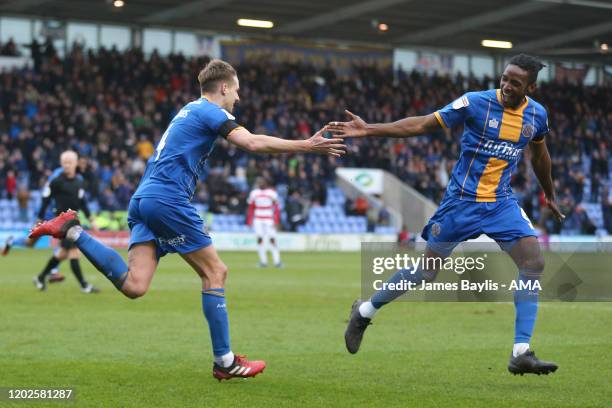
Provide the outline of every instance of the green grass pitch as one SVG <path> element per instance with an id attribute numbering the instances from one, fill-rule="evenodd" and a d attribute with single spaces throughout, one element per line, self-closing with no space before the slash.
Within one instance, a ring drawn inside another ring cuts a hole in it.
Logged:
<path id="1" fill-rule="evenodd" d="M 532 346 L 541 358 L 557 361 L 561 368 L 551 376 L 512 376 L 505 370 L 513 339 L 514 305 L 507 303 L 424 303 L 398 302 L 381 311 L 365 336 L 361 351 L 355 356 L 345 352 L 343 334 L 351 302 L 360 294 L 360 253 L 284 253 L 285 269 L 255 269 L 256 253 L 221 253 L 230 270 L 227 288 L 233 351 L 268 361 L 266 371 L 255 379 L 218 382 L 211 377 L 211 352 L 208 330 L 201 310 L 199 281 L 195 273 L 176 255 L 163 258 L 149 293 L 139 300 L 129 300 L 115 290 L 86 260 L 82 261 L 86 277 L 103 291 L 98 295 L 81 294 L 66 262 L 61 266 L 67 281 L 51 285 L 46 293 L 38 293 L 30 280 L 44 265 L 51 251 L 15 250 L 6 258 L 0 258 L 0 387 L 36 388 L 47 387 L 75 387 L 77 407 L 276 407 L 281 406 L 480 407 L 604 407 L 612 405 L 612 303 L 542 303 Z M 59 407 L 63 403 L 14 403 L 0 402 L 0 406 Z"/>

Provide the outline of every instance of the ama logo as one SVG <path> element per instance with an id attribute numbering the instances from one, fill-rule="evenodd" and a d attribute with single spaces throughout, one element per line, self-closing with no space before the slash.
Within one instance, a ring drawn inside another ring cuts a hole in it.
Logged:
<path id="1" fill-rule="evenodd" d="M 517 280 L 513 280 L 515 281 L 511 281 L 509 289 L 512 290 L 523 290 L 534 291 L 538 290 L 538 291 L 542 289 L 539 280 L 531 280 L 527 281 Z"/>

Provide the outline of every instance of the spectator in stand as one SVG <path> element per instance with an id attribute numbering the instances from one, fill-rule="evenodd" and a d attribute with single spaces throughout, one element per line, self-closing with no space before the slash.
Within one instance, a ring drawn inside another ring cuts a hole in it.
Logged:
<path id="1" fill-rule="evenodd" d="M 587 213 L 583 206 L 578 205 L 574 211 L 579 221 L 580 225 L 580 233 L 584 235 L 591 235 L 595 234 L 596 228 L 595 226 L 589 217 Z"/>
<path id="2" fill-rule="evenodd" d="M 152 143 L 148 139 L 146 135 L 142 134 L 139 141 L 136 146 L 136 150 L 139 157 L 145 161 L 152 155 L 154 151 L 154 147 Z"/>
<path id="3" fill-rule="evenodd" d="M 17 180 L 15 176 L 15 172 L 12 170 L 8 170 L 5 183 L 5 187 L 8 199 L 13 199 L 15 195 L 17 186 Z"/>
<path id="4" fill-rule="evenodd" d="M 8 42 L 1 47 L 0 50 L 0 55 L 5 56 L 20 56 L 20 54 L 14 41 L 13 37 L 10 37 Z"/>
<path id="5" fill-rule="evenodd" d="M 99 198 L 100 209 L 104 211 L 113 211 L 124 210 L 125 207 L 120 206 L 118 201 L 116 197 L 110 187 L 106 187 Z"/>
<path id="6" fill-rule="evenodd" d="M 380 210 L 379 213 L 377 224 L 383 226 L 387 226 L 391 225 L 391 215 L 387 208 L 383 206 Z"/>
<path id="7" fill-rule="evenodd" d="M 374 230 L 379 218 L 379 209 L 373 206 L 369 206 L 369 207 L 366 212 L 367 224 L 367 232 L 374 232 Z"/>
<path id="8" fill-rule="evenodd" d="M 604 229 L 609 233 L 607 234 L 612 234 L 612 201 L 610 197 L 608 189 L 604 189 L 602 193 L 602 211 L 604 222 L 604 226 L 603 224 Z"/>
<path id="9" fill-rule="evenodd" d="M 360 195 L 355 200 L 352 204 L 352 207 L 350 213 L 354 215 L 359 215 L 364 216 L 367 214 L 369 207 L 368 201 L 367 200 L 364 196 Z"/>
<path id="10" fill-rule="evenodd" d="M 29 218 L 28 209 L 29 209 L 28 205 L 30 197 L 30 193 L 27 182 L 20 181 L 18 184 L 16 197 L 18 202 L 19 212 L 19 221 L 24 222 L 28 222 Z"/>
<path id="11" fill-rule="evenodd" d="M 416 241 L 416 237 L 417 235 L 412 233 L 408 231 L 406 225 L 402 225 L 402 229 L 398 234 L 398 239 L 397 241 L 400 247 L 408 247 L 413 246 Z"/>
<path id="12" fill-rule="evenodd" d="M 289 230 L 292 232 L 296 232 L 298 227 L 306 223 L 307 219 L 307 212 L 306 214 L 307 207 L 306 203 L 300 195 L 300 194 L 297 190 L 293 190 L 290 194 L 285 206 L 285 210 L 287 215 L 287 221 L 289 224 Z"/>
<path id="13" fill-rule="evenodd" d="M 80 174 L 84 181 L 85 191 L 89 194 L 91 199 L 97 199 L 98 195 L 98 189 L 97 178 L 95 174 L 95 171 L 90 164 L 90 160 L 85 157 L 79 157 L 77 172 Z"/>
<path id="14" fill-rule="evenodd" d="M 312 200 L 313 205 L 322 206 L 326 206 L 327 196 L 327 189 L 324 181 L 322 182 L 312 184 L 311 194 Z"/>

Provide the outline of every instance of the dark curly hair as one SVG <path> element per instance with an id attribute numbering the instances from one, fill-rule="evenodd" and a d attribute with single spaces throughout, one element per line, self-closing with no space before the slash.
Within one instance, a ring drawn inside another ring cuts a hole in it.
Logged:
<path id="1" fill-rule="evenodd" d="M 528 74 L 529 84 L 534 83 L 537 79 L 538 74 L 540 70 L 546 66 L 542 63 L 536 58 L 532 56 L 521 53 L 512 57 L 508 62 L 507 65 L 514 65 L 519 67 L 529 73 Z"/>

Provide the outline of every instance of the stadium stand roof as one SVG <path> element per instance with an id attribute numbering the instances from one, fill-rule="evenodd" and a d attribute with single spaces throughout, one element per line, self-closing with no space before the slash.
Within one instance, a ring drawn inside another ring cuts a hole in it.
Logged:
<path id="1" fill-rule="evenodd" d="M 612 54 L 600 51 L 599 43 L 612 44 L 612 0 L 364 0 L 352 1 L 330 0 L 201 0 L 178 2 L 174 0 L 124 0 L 125 4 L 122 8 L 113 7 L 113 0 L 84 1 L 80 0 L 9 0 L 0 4 L 0 14 L 10 14 L 44 16 L 62 20 L 101 21 L 133 25 L 178 27 L 232 34 L 262 35 L 262 30 L 236 26 L 237 18 L 254 18 L 274 21 L 275 27 L 265 32 L 265 36 L 280 37 L 286 36 L 307 39 L 335 40 L 389 46 L 414 46 L 463 50 L 482 50 L 481 39 L 507 40 L 514 44 L 513 53 L 518 50 L 561 56 L 579 55 L 609 60 Z M 377 23 L 385 23 L 390 28 L 386 31 L 379 31 Z"/>

